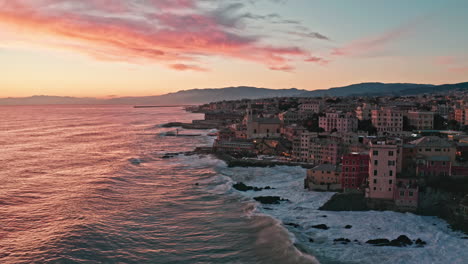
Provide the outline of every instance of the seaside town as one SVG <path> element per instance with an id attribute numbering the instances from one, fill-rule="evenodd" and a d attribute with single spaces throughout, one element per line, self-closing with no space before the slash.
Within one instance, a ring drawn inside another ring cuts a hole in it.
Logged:
<path id="1" fill-rule="evenodd" d="M 454 227 L 467 232 L 468 209 L 468 93 L 464 92 L 414 96 L 358 97 L 277 98 L 215 102 L 199 106 L 187 107 L 188 111 L 204 113 L 204 120 L 195 120 L 190 124 L 181 124 L 188 128 L 217 128 L 219 132 L 211 150 L 220 158 L 226 161 L 229 166 L 273 166 L 277 165 L 300 166 L 308 169 L 304 179 L 304 188 L 313 191 L 332 191 L 337 193 L 324 207 L 329 210 L 388 210 L 438 216 L 448 221 Z"/>

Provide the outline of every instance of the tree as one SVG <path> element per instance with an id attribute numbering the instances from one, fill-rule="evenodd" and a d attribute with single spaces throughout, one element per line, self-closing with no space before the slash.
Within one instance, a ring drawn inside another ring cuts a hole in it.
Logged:
<path id="1" fill-rule="evenodd" d="M 455 120 L 449 120 L 448 123 L 447 128 L 451 130 L 458 130 L 460 127 L 459 123 Z"/>
<path id="2" fill-rule="evenodd" d="M 434 117 L 434 129 L 437 130 L 446 130 L 448 125 L 447 120 L 440 115 L 439 114 L 435 114 Z"/>
<path id="3" fill-rule="evenodd" d="M 417 128 L 409 124 L 409 120 L 405 115 L 403 118 L 403 131 L 412 131 L 416 129 Z"/>
<path id="4" fill-rule="evenodd" d="M 319 114 L 315 113 L 309 118 L 308 118 L 303 121 L 303 125 L 308 131 L 313 132 L 323 132 L 324 130 L 324 129 L 319 127 Z"/>
<path id="5" fill-rule="evenodd" d="M 358 130 L 368 132 L 369 135 L 373 135 L 377 134 L 377 130 L 372 124 L 371 120 L 358 120 Z"/>

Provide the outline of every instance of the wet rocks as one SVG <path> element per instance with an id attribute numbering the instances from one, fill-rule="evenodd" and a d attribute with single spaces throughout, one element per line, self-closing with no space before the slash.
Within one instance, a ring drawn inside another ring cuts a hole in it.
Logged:
<path id="1" fill-rule="evenodd" d="M 339 238 L 337 239 L 332 240 L 336 243 L 346 244 L 351 242 L 352 241 L 346 238 Z"/>
<path id="2" fill-rule="evenodd" d="M 329 228 L 327 225 L 323 224 L 318 224 L 320 225 L 315 225 L 310 227 L 317 229 L 328 230 Z"/>
<path id="3" fill-rule="evenodd" d="M 312 243 L 314 242 L 314 239 L 310 238 L 309 237 L 309 242 Z"/>
<path id="4" fill-rule="evenodd" d="M 347 229 L 351 229 L 352 227 L 352 225 L 347 225 L 343 228 Z"/>
<path id="5" fill-rule="evenodd" d="M 415 244 L 419 247 L 421 247 L 427 244 L 427 243 L 419 238 L 415 241 Z"/>
<path id="6" fill-rule="evenodd" d="M 404 247 L 413 245 L 413 241 L 406 236 L 404 235 L 400 235 L 397 239 L 391 240 L 391 241 L 387 239 L 379 239 L 369 240 L 365 243 L 370 244 L 371 244 L 375 246 L 387 246 L 400 247 Z M 420 247 L 425 245 L 427 243 L 418 238 L 415 243 L 416 245 Z"/>
<path id="7" fill-rule="evenodd" d="M 400 235 L 398 238 L 391 241 L 390 240 L 389 246 L 402 247 L 404 247 L 409 246 L 413 244 L 412 240 L 408 238 L 408 237 L 404 235 Z"/>
<path id="8" fill-rule="evenodd" d="M 281 201 L 289 201 L 286 199 L 282 199 L 281 197 L 275 196 L 261 196 L 257 197 L 254 197 L 254 201 L 255 200 L 263 204 L 280 204 Z"/>
<path id="9" fill-rule="evenodd" d="M 390 240 L 386 239 L 372 239 L 374 240 L 369 240 L 365 242 L 368 244 L 369 244 L 377 246 L 387 246 L 390 242 Z"/>
<path id="10" fill-rule="evenodd" d="M 249 186 L 243 183 L 244 182 L 240 182 L 233 185 L 233 188 L 239 191 L 244 191 L 242 192 L 248 191 L 252 191 L 250 190 L 257 191 L 268 190 L 273 189 L 269 186 L 264 187 L 266 188 L 262 188 L 251 186 Z"/>

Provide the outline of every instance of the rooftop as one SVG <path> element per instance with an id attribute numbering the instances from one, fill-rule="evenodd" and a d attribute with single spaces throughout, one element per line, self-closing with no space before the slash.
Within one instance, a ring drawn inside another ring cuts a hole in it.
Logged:
<path id="1" fill-rule="evenodd" d="M 445 139 L 440 138 L 435 136 L 426 136 L 428 137 L 423 137 L 419 139 L 412 141 L 409 143 L 420 147 L 452 147 L 454 146 L 454 142 L 451 142 Z"/>
<path id="2" fill-rule="evenodd" d="M 319 165 L 313 168 L 312 170 L 317 171 L 339 171 L 339 167 L 335 165 L 331 164 L 322 164 L 320 165 Z"/>

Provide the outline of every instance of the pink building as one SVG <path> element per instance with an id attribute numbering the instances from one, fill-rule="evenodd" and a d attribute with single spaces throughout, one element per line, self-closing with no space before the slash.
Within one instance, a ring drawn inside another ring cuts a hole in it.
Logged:
<path id="1" fill-rule="evenodd" d="M 345 114 L 341 112 L 334 112 L 332 113 L 326 113 L 326 116 L 319 117 L 319 126 L 325 130 L 326 132 L 330 132 L 334 130 L 338 132 L 352 132 L 357 130 L 358 124 L 358 119 L 350 113 Z"/>
<path id="2" fill-rule="evenodd" d="M 419 196 L 419 190 L 416 178 L 414 179 L 398 178 L 395 190 L 394 198 L 395 204 L 401 209 L 413 211 L 417 209 Z"/>
<path id="3" fill-rule="evenodd" d="M 418 177 L 428 178 L 433 177 L 440 177 L 451 176 L 452 164 L 448 156 L 435 156 L 423 157 L 419 156 L 416 160 L 416 173 Z"/>
<path id="4" fill-rule="evenodd" d="M 433 129 L 434 125 L 434 113 L 432 112 L 408 111 L 407 116 L 409 124 L 418 130 L 429 130 Z"/>
<path id="5" fill-rule="evenodd" d="M 320 101 L 305 101 L 307 102 L 303 102 L 299 107 L 299 108 L 301 112 L 305 112 L 320 113 L 323 108 L 323 103 Z"/>
<path id="6" fill-rule="evenodd" d="M 309 147 L 308 151 L 309 161 L 310 161 L 316 164 L 338 164 L 340 160 L 341 155 L 340 154 L 340 147 L 338 143 L 333 141 L 325 140 L 316 140 L 309 143 Z"/>
<path id="7" fill-rule="evenodd" d="M 342 163 L 342 168 L 341 179 L 342 189 L 346 191 L 347 190 L 357 190 L 361 189 L 368 177 L 369 173 L 369 155 L 367 154 L 352 153 L 343 156 Z"/>
<path id="8" fill-rule="evenodd" d="M 382 108 L 377 110 L 372 110 L 372 124 L 377 130 L 380 135 L 386 134 L 390 135 L 399 134 L 403 129 L 403 112 L 392 108 Z"/>
<path id="9" fill-rule="evenodd" d="M 401 160 L 399 146 L 392 142 L 378 141 L 370 144 L 369 180 L 369 186 L 366 190 L 366 197 L 373 199 L 382 199 L 393 200 L 394 196 L 397 171 L 398 173 Z"/>

